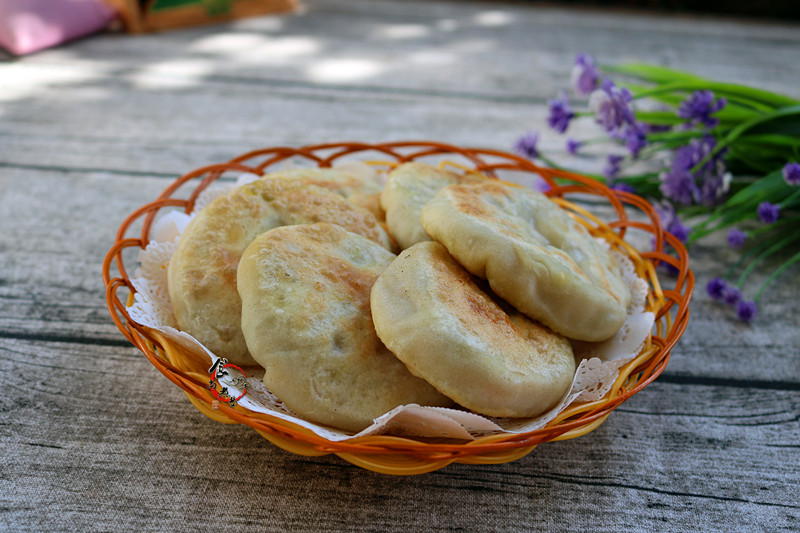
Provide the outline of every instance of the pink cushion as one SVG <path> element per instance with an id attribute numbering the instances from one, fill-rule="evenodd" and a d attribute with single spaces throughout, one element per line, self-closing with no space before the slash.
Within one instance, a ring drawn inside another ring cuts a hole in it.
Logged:
<path id="1" fill-rule="evenodd" d="M 114 9 L 100 0 L 0 0 L 0 46 L 17 55 L 26 54 L 62 43 L 69 40 L 97 31 L 106 27 L 116 14 Z"/>

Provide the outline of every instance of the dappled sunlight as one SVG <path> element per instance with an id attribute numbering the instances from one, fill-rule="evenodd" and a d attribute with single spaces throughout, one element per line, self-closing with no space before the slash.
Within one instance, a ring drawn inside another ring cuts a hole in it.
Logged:
<path id="1" fill-rule="evenodd" d="M 317 54 L 321 51 L 322 45 L 319 40 L 312 37 L 297 36 L 291 37 L 271 38 L 252 48 L 245 54 L 238 54 L 238 63 L 250 65 L 260 64 L 269 65 L 282 65 L 289 64 L 296 59 Z"/>
<path id="2" fill-rule="evenodd" d="M 205 77 L 213 73 L 216 69 L 216 62 L 210 59 L 190 58 L 172 59 L 146 65 L 129 75 L 129 79 L 134 87 L 153 90 L 160 89 L 180 89 L 199 85 Z"/>
<path id="3" fill-rule="evenodd" d="M 415 39 L 427 37 L 431 34 L 431 29 L 425 25 L 417 24 L 384 24 L 374 29 L 371 33 L 372 38 L 397 40 L 408 39 Z"/>
<path id="4" fill-rule="evenodd" d="M 198 39 L 187 47 L 188 51 L 220 55 L 235 55 L 245 52 L 263 44 L 269 38 L 264 35 L 255 33 L 236 32 L 238 33 L 225 32 L 208 35 Z"/>
<path id="5" fill-rule="evenodd" d="M 436 79 L 444 75 L 441 68 L 472 62 L 472 57 L 493 53 L 502 28 L 515 23 L 510 11 L 485 8 L 460 17 L 436 16 L 424 21 L 413 17 L 398 17 L 394 20 L 372 21 L 365 25 L 351 24 L 343 20 L 329 20 L 323 24 L 347 24 L 346 38 L 337 42 L 326 41 L 313 27 L 296 26 L 302 15 L 245 18 L 222 26 L 176 32 L 167 46 L 158 50 L 153 49 L 155 36 L 115 36 L 114 39 L 124 40 L 131 51 L 129 58 L 113 64 L 103 64 L 102 54 L 87 64 L 80 44 L 46 51 L 26 62 L 3 65 L 4 75 L 0 77 L 0 102 L 23 100 L 41 91 L 61 86 L 81 87 L 81 92 L 73 92 L 71 97 L 89 100 L 102 98 L 110 88 L 110 81 L 126 84 L 137 91 L 178 91 L 201 86 L 210 80 L 243 75 L 255 79 L 292 79 L 312 84 L 350 84 L 368 81 L 373 84 L 409 85 L 409 73 L 417 69 L 430 70 Z M 381 51 L 405 45 L 406 50 L 390 62 L 377 60 Z M 150 55 L 148 61 L 139 61 L 136 49 Z M 436 37 L 447 33 L 446 42 Z"/>
<path id="6" fill-rule="evenodd" d="M 438 30 L 446 32 L 451 32 L 456 30 L 460 27 L 456 20 L 449 18 L 441 19 L 436 22 L 435 25 Z"/>
<path id="7" fill-rule="evenodd" d="M 0 102 L 32 97 L 40 93 L 45 93 L 64 85 L 75 85 L 86 84 L 104 78 L 102 72 L 95 66 L 65 65 L 48 65 L 48 69 L 43 69 L 34 64 L 16 63 L 3 65 L 3 72 L 0 78 Z"/>
<path id="8" fill-rule="evenodd" d="M 196 41 L 189 47 L 190 51 L 223 57 L 229 57 L 239 63 L 249 64 L 258 63 L 283 63 L 296 57 L 315 54 L 321 50 L 321 44 L 312 37 L 298 36 L 278 37 L 249 33 L 223 33 L 208 36 Z"/>
<path id="9" fill-rule="evenodd" d="M 514 18 L 512 14 L 508 12 L 497 10 L 493 10 L 489 11 L 485 11 L 475 15 L 473 19 L 474 23 L 480 26 L 491 27 L 507 26 L 512 24 L 514 22 Z"/>
<path id="10" fill-rule="evenodd" d="M 457 60 L 457 56 L 453 53 L 447 51 L 439 50 L 427 49 L 411 53 L 406 57 L 411 63 L 419 65 L 441 66 L 442 65 L 454 64 Z"/>
<path id="11" fill-rule="evenodd" d="M 462 55 L 461 59 L 464 60 L 463 55 L 484 53 L 492 51 L 497 48 L 497 43 L 494 39 L 473 37 L 474 38 L 464 38 L 460 40 L 452 42 L 448 47 L 448 49 L 458 54 Z"/>
<path id="12" fill-rule="evenodd" d="M 382 65 L 376 61 L 363 59 L 347 58 L 340 59 L 329 59 L 315 62 L 310 65 L 306 70 L 308 78 L 312 81 L 320 83 L 345 83 L 358 81 L 375 76 L 381 73 L 385 69 Z"/>
<path id="13" fill-rule="evenodd" d="M 128 55 L 111 64 L 103 64 L 104 54 L 98 53 L 87 63 L 86 52 L 100 52 L 88 41 L 46 51 L 18 65 L 10 64 L 3 67 L 8 75 L 0 76 L 0 102 L 22 100 L 35 94 L 42 88 L 81 87 L 69 97 L 89 100 L 102 98 L 113 85 L 124 84 L 134 90 L 153 92 L 168 92 L 199 88 L 208 83 L 218 83 L 243 77 L 269 86 L 289 80 L 303 84 L 342 85 L 365 83 L 390 87 L 413 87 L 420 73 L 430 75 L 438 87 L 463 90 L 465 86 L 482 85 L 480 79 L 462 74 L 465 67 L 496 51 L 506 27 L 516 23 L 511 11 L 503 9 L 475 9 L 454 17 L 440 11 L 425 19 L 409 14 L 387 19 L 349 20 L 333 10 L 312 24 L 303 23 L 304 15 L 255 17 L 242 19 L 223 25 L 171 32 L 160 47 L 156 35 L 128 36 L 108 36 L 129 51 Z M 341 24 L 343 31 L 338 39 L 331 41 L 322 29 Z M 447 74 L 454 67 L 459 74 Z M 394 50 L 387 59 L 384 53 Z"/>
<path id="14" fill-rule="evenodd" d="M 305 11 L 302 7 L 293 15 L 289 14 L 283 15 L 247 17 L 235 20 L 229 23 L 230 27 L 237 32 L 244 31 L 263 33 L 269 32 L 274 34 L 279 33 L 285 29 L 287 22 L 298 16 L 302 15 Z"/>

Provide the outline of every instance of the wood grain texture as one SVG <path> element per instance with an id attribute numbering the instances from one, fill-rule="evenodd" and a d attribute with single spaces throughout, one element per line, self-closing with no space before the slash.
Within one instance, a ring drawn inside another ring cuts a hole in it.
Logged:
<path id="1" fill-rule="evenodd" d="M 125 215 L 157 196 L 180 173 L 260 147 L 346 140 L 370 141 L 429 138 L 457 144 L 507 149 L 525 129 L 545 129 L 546 100 L 566 85 L 574 53 L 588 49 L 608 64 L 629 60 L 656 62 L 800 96 L 791 65 L 800 49 L 798 25 L 563 9 L 520 3 L 311 0 L 301 15 L 247 19 L 226 25 L 141 36 L 101 35 L 27 57 L 0 62 L 0 475 L 0 531 L 236 531 L 554 531 L 795 531 L 800 529 L 800 453 L 800 312 L 798 268 L 787 272 L 765 296 L 754 325 L 743 326 L 704 294 L 703 283 L 725 270 L 735 255 L 716 237 L 693 247 L 691 265 L 699 279 L 690 324 L 660 379 L 615 411 L 598 430 L 576 440 L 544 444 L 519 461 L 502 465 L 456 465 L 411 479 L 364 472 L 336 457 L 303 458 L 278 449 L 247 427 L 218 424 L 204 417 L 120 335 L 108 316 L 100 274 L 101 261 Z M 544 132 L 542 147 L 560 152 L 563 138 Z M 592 132 L 592 124 L 582 124 L 576 133 Z"/>

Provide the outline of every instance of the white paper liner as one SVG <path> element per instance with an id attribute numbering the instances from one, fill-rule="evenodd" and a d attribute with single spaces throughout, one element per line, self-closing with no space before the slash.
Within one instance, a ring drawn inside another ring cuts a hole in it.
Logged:
<path id="1" fill-rule="evenodd" d="M 398 407 L 375 419 L 372 425 L 355 435 L 333 428 L 309 422 L 287 408 L 262 382 L 263 369 L 247 367 L 247 393 L 237 402 L 241 407 L 293 422 L 333 442 L 368 435 L 386 434 L 471 440 L 478 436 L 499 432 L 522 433 L 541 428 L 574 402 L 597 401 L 608 393 L 619 374 L 619 369 L 638 355 L 653 326 L 655 317 L 653 313 L 643 311 L 648 289 L 647 283 L 636 275 L 631 261 L 621 254 L 614 252 L 623 268 L 623 277 L 631 289 L 632 297 L 625 323 L 616 335 L 600 343 L 573 341 L 573 347 L 578 365 L 572 386 L 557 406 L 534 418 L 489 418 L 464 410 L 408 405 Z M 167 266 L 176 248 L 180 234 L 197 211 L 230 188 L 256 179 L 253 175 L 243 174 L 234 186 L 214 185 L 199 195 L 192 215 L 174 211 L 162 215 L 153 227 L 153 239 L 137 258 L 140 264 L 131 281 L 136 291 L 129 315 L 136 323 L 156 330 L 192 353 L 207 358 L 209 369 L 218 357 L 187 333 L 178 331 L 167 290 Z M 243 391 L 234 381 L 238 373 L 231 369 L 229 375 L 219 378 L 220 385 L 227 387 L 231 397 L 238 397 Z"/>

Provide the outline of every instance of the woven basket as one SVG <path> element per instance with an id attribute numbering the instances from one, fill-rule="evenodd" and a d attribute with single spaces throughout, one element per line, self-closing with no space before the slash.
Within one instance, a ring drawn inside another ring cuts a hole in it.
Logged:
<path id="1" fill-rule="evenodd" d="M 433 471 L 454 462 L 477 464 L 503 463 L 523 457 L 541 443 L 578 437 L 596 429 L 614 409 L 652 382 L 666 368 L 670 351 L 686 328 L 694 279 L 688 267 L 688 257 L 681 243 L 662 229 L 652 206 L 638 196 L 610 189 L 595 180 L 569 172 L 539 167 L 525 159 L 509 153 L 420 141 L 379 144 L 339 143 L 292 148 L 274 147 L 250 152 L 225 163 L 203 167 L 181 176 L 154 201 L 138 209 L 125 219 L 103 264 L 103 276 L 110 315 L 124 336 L 165 376 L 182 389 L 200 412 L 219 422 L 247 424 L 277 446 L 300 455 L 314 456 L 332 453 L 356 465 L 382 473 L 406 475 Z M 414 160 L 436 163 L 444 160 L 486 173 L 493 177 L 510 172 L 544 179 L 551 186 L 547 194 L 590 230 L 630 258 L 639 276 L 650 284 L 646 307 L 656 315 L 653 331 L 639 355 L 620 369 L 620 375 L 606 396 L 598 401 L 571 405 L 544 428 L 520 434 L 505 433 L 482 437 L 466 443 L 443 442 L 394 436 L 372 436 L 333 442 L 285 420 L 216 401 L 207 387 L 209 375 L 201 371 L 190 353 L 171 341 L 131 320 L 126 311 L 134 292 L 125 263 L 136 258 L 127 249 L 143 250 L 150 240 L 151 227 L 160 210 L 180 208 L 191 213 L 198 195 L 214 181 L 244 172 L 261 174 L 280 163 L 304 161 L 322 167 L 352 159 L 384 162 L 389 165 Z M 670 288 L 663 288 L 655 267 L 661 262 L 672 266 L 676 274 L 670 277 Z M 634 233 L 652 243 L 652 251 L 638 253 L 626 238 Z M 593 203 L 611 214 L 611 220 L 602 221 L 584 207 Z"/>

